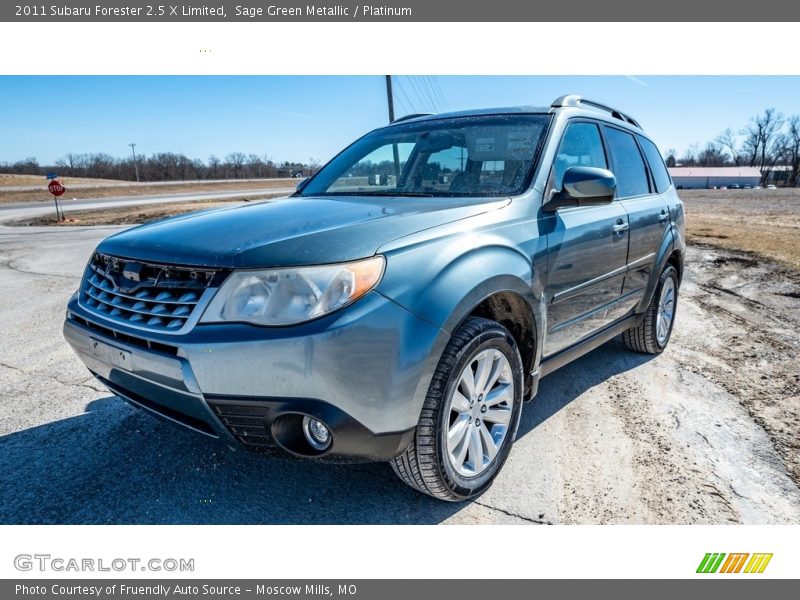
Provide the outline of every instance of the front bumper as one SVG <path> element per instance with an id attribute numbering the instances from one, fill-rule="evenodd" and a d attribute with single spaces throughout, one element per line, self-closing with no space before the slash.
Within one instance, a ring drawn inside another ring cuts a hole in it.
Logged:
<path id="1" fill-rule="evenodd" d="M 447 340 L 447 334 L 373 291 L 352 306 L 316 321 L 292 327 L 268 328 L 244 324 L 218 324 L 198 325 L 184 335 L 155 334 L 111 324 L 83 308 L 75 298 L 70 302 L 63 335 L 89 369 L 112 392 L 147 411 L 211 437 L 259 451 L 277 447 L 297 455 L 346 460 L 387 460 L 401 453 L 411 441 L 435 366 Z M 320 454 L 308 453 L 294 442 L 292 431 L 305 414 L 316 418 L 330 426 L 333 440 L 330 449 Z"/>

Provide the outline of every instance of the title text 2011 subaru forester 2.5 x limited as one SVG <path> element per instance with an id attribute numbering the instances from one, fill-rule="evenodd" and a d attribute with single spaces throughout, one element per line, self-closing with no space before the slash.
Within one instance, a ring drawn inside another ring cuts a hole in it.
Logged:
<path id="1" fill-rule="evenodd" d="M 64 335 L 93 374 L 117 395 L 146 410 L 207 435 L 260 451 L 276 447 L 302 457 L 390 462 L 404 483 L 445 501 L 466 499 L 487 489 L 510 453 L 524 401 L 535 396 L 540 378 L 619 334 L 631 350 L 657 354 L 669 343 L 685 250 L 683 209 L 661 157 L 635 120 L 615 109 L 575 96 L 564 96 L 547 108 L 514 108 L 407 117 L 365 135 L 334 158 L 287 199 L 181 216 L 123 231 L 101 242 L 89 261 L 80 288 L 69 303 Z"/>

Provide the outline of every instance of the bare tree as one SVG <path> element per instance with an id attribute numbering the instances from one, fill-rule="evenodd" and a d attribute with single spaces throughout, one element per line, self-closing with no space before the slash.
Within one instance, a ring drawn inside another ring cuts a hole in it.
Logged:
<path id="1" fill-rule="evenodd" d="M 746 128 L 741 133 L 746 136 L 742 147 L 746 155 L 749 166 L 758 167 L 762 175 L 762 185 L 766 180 L 768 175 L 774 165 L 779 161 L 784 150 L 780 133 L 784 123 L 783 115 L 773 108 L 765 109 L 763 114 L 752 117 Z"/>
<path id="2" fill-rule="evenodd" d="M 684 154 L 679 160 L 680 164 L 687 167 L 696 166 L 697 162 L 698 148 L 698 144 L 694 143 L 688 147 Z"/>
<path id="3" fill-rule="evenodd" d="M 225 160 L 230 166 L 233 172 L 234 178 L 241 178 L 243 169 L 246 159 L 246 155 L 241 152 L 233 152 L 226 156 Z"/>
<path id="4" fill-rule="evenodd" d="M 221 163 L 220 159 L 216 156 L 212 154 L 208 159 L 208 178 L 213 179 L 218 179 L 222 178 L 222 170 Z"/>
<path id="5" fill-rule="evenodd" d="M 715 141 L 728 155 L 734 166 L 740 166 L 741 161 L 740 148 L 736 137 L 731 128 L 726 128 L 716 139 Z"/>
<path id="6" fill-rule="evenodd" d="M 254 178 L 260 178 L 264 177 L 265 168 L 265 164 L 258 155 L 252 153 L 247 156 L 247 166 L 248 176 Z"/>
<path id="7" fill-rule="evenodd" d="M 706 147 L 698 153 L 696 161 L 699 166 L 710 167 L 720 167 L 725 165 L 726 159 L 726 155 L 724 149 L 718 144 L 714 142 L 707 142 Z"/>
<path id="8" fill-rule="evenodd" d="M 309 176 L 314 174 L 320 169 L 322 165 L 320 160 L 313 157 L 309 157 L 307 164 L 308 174 Z"/>
<path id="9" fill-rule="evenodd" d="M 786 136 L 786 159 L 790 168 L 788 184 L 792 186 L 796 186 L 800 185 L 800 115 L 793 115 L 788 120 L 788 130 Z"/>

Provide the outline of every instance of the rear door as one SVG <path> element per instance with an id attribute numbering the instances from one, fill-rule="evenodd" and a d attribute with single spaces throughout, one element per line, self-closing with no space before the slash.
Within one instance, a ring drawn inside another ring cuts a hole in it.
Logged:
<path id="1" fill-rule="evenodd" d="M 657 149 L 646 139 L 610 125 L 605 125 L 605 134 L 611 160 L 618 185 L 617 196 L 628 215 L 630 225 L 627 273 L 622 293 L 621 306 L 625 312 L 637 304 L 642 297 L 656 262 L 658 250 L 669 228 L 669 212 L 665 196 L 659 192 L 644 154 L 656 154 L 666 177 L 667 184 L 659 172 L 660 187 L 668 186 L 661 191 L 665 193 L 671 184 Z M 650 146 L 644 147 L 645 141 Z M 656 157 L 649 157 L 651 162 Z"/>
<path id="2" fill-rule="evenodd" d="M 616 306 L 622 291 L 628 252 L 628 219 L 624 208 L 620 202 L 615 201 L 605 205 L 565 208 L 553 214 L 542 214 L 541 225 L 548 238 L 548 270 L 545 295 L 548 306 L 543 355 L 549 356 L 571 345 L 613 321 L 619 316 Z M 589 120 L 575 120 L 568 125 L 563 136 L 554 162 L 549 189 L 561 190 L 563 173 L 571 166 L 588 166 L 610 169 L 599 124 Z"/>

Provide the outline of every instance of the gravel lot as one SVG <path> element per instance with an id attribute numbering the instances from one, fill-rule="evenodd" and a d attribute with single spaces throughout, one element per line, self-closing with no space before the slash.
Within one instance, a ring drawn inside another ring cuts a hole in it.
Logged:
<path id="1" fill-rule="evenodd" d="M 519 438 L 507 464 L 491 491 L 471 503 L 446 505 L 417 494 L 397 482 L 387 465 L 333 466 L 287 459 L 264 459 L 242 452 L 234 453 L 213 442 L 147 416 L 100 388 L 63 341 L 60 331 L 66 302 L 95 243 L 117 229 L 112 227 L 30 228 L 0 227 L 0 403 L 0 523 L 670 523 L 800 523 L 800 466 L 797 433 L 800 422 L 800 276 L 795 272 L 744 254 L 692 246 L 673 339 L 666 353 L 654 358 L 631 354 L 614 341 L 542 380 L 536 402 L 525 406 Z"/>

